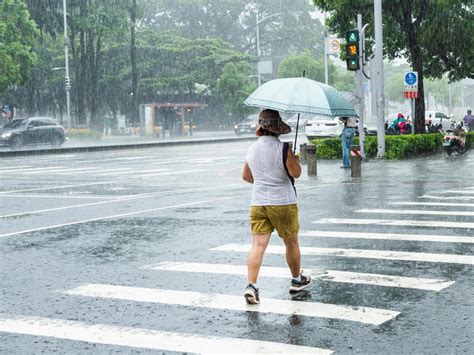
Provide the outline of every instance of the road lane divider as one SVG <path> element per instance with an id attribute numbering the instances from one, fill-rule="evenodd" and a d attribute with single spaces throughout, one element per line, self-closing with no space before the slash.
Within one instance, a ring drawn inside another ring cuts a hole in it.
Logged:
<path id="1" fill-rule="evenodd" d="M 448 216 L 455 216 L 472 217 L 474 216 L 474 212 L 468 211 L 447 211 L 443 210 L 443 211 L 438 210 L 434 211 L 435 210 L 411 210 L 389 209 L 361 209 L 354 212 L 361 213 L 375 213 L 380 214 L 415 215 L 425 215 Z"/>
<path id="2" fill-rule="evenodd" d="M 318 224 L 339 224 L 362 225 L 392 226 L 415 227 L 445 228 L 466 229 L 474 229 L 474 223 L 464 222 L 435 221 L 428 221 L 406 220 L 393 220 L 371 219 L 361 219 L 339 218 L 324 218 L 318 221 L 314 221 L 311 223 Z"/>
<path id="3" fill-rule="evenodd" d="M 78 296 L 132 301 L 175 305 L 199 308 L 218 309 L 251 312 L 281 314 L 334 319 L 357 322 L 374 325 L 380 325 L 397 317 L 401 312 L 391 310 L 363 307 L 358 307 L 333 304 L 262 298 L 259 305 L 248 305 L 242 296 L 171 290 L 101 284 L 87 284 L 76 288 L 57 292 L 65 294 Z"/>
<path id="4" fill-rule="evenodd" d="M 162 331 L 133 327 L 129 327 L 101 324 L 93 324 L 76 321 L 41 317 L 27 316 L 4 317 L 0 318 L 0 332 L 27 335 L 38 336 L 100 344 L 142 349 L 168 351 L 184 353 L 226 353 L 230 350 L 237 353 L 259 353 L 286 354 L 305 353 L 326 355 L 332 353 L 330 349 L 325 349 L 274 342 L 210 336 Z"/>
<path id="5" fill-rule="evenodd" d="M 409 252 L 382 250 L 349 249 L 341 248 L 327 248 L 305 247 L 300 247 L 301 255 L 320 256 L 347 257 L 352 258 L 363 258 L 389 260 L 406 261 L 425 262 L 442 263 L 459 264 L 474 265 L 474 256 L 468 255 L 446 254 L 439 254 L 415 252 Z M 220 251 L 249 252 L 251 245 L 235 244 L 227 244 L 210 249 Z M 286 254 L 286 249 L 282 246 L 267 246 L 266 253 L 274 254 Z"/>
<path id="6" fill-rule="evenodd" d="M 450 207 L 474 207 L 474 203 L 454 203 L 444 202 L 446 203 L 440 202 L 391 202 L 393 203 L 389 203 L 389 205 L 420 206 L 431 206 Z"/>
<path id="7" fill-rule="evenodd" d="M 8 170 L 8 169 L 3 170 L 3 168 L 0 172 L 0 175 L 6 175 L 9 173 L 17 174 L 18 173 L 25 173 L 23 174 L 29 173 L 33 173 L 36 171 L 42 171 L 46 172 L 60 169 L 64 169 L 67 167 L 63 166 L 53 166 L 49 167 L 37 167 L 33 168 L 17 169 L 12 169 Z"/>
<path id="8" fill-rule="evenodd" d="M 464 243 L 470 244 L 474 243 L 474 237 L 437 235 L 413 234 L 382 233 L 364 232 L 340 231 L 300 231 L 298 236 L 305 237 L 337 238 L 346 239 L 359 239 L 382 240 L 407 241 L 428 242 Z"/>
<path id="9" fill-rule="evenodd" d="M 49 190 L 60 189 L 68 188 L 81 187 L 98 185 L 111 184 L 116 182 L 114 181 L 101 181 L 103 182 L 98 182 L 82 184 L 66 185 L 60 186 L 44 187 L 38 188 L 34 188 L 18 190 L 0 191 L 0 195 L 2 195 L 16 193 L 39 191 Z"/>
<path id="10" fill-rule="evenodd" d="M 163 168 L 165 169 L 160 169 L 142 170 L 136 169 L 131 171 L 121 172 L 118 174 L 121 175 L 134 174 L 138 175 L 143 173 L 156 172 L 161 172 L 168 171 L 171 169 Z M 98 176 L 103 176 L 118 175 L 114 172 L 106 172 L 108 173 L 103 173 L 95 174 Z"/>
<path id="11" fill-rule="evenodd" d="M 67 226 L 80 224 L 104 220 L 113 219 L 132 216 L 145 213 L 154 212 L 162 210 L 180 208 L 184 207 L 197 205 L 202 204 L 206 204 L 232 199 L 239 196 L 230 196 L 232 197 L 227 197 L 186 203 L 167 206 L 137 211 L 113 215 L 82 220 L 59 224 L 42 227 L 31 229 L 8 233 L 0 234 L 0 238 L 13 236 L 28 233 L 53 229 L 59 228 Z"/>
<path id="12" fill-rule="evenodd" d="M 305 268 L 305 273 L 310 274 L 312 277 L 331 282 L 362 284 L 389 287 L 393 287 L 434 291 L 438 292 L 454 284 L 456 282 L 439 279 L 434 279 L 407 277 L 379 274 L 329 270 L 325 271 Z M 143 269 L 159 271 L 169 271 L 199 273 L 221 274 L 232 275 L 247 276 L 247 265 L 241 265 L 220 264 L 208 263 L 171 262 L 163 262 L 141 267 Z M 291 274 L 287 267 L 274 267 L 262 266 L 259 273 L 259 277 L 290 278 Z"/>

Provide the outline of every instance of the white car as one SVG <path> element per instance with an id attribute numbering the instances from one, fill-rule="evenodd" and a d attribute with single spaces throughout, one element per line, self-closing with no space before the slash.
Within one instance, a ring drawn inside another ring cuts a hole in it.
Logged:
<path id="1" fill-rule="evenodd" d="M 305 129 L 305 133 L 308 139 L 309 140 L 319 138 L 336 138 L 341 136 L 344 127 L 342 123 L 339 121 L 339 117 L 313 116 L 306 121 Z"/>
<path id="2" fill-rule="evenodd" d="M 426 110 L 425 113 L 425 124 L 428 125 L 432 125 L 430 124 L 436 125 L 440 123 L 442 124 L 442 128 L 444 131 L 455 128 L 455 122 L 450 119 L 452 118 L 449 117 L 444 113 L 440 111 Z"/>

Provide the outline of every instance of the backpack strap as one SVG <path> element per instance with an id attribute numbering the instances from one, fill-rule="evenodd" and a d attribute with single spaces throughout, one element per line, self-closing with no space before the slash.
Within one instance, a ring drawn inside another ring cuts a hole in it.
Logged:
<path id="1" fill-rule="evenodd" d="M 294 183 L 294 179 L 289 173 L 286 163 L 288 155 L 288 152 L 289 146 L 288 142 L 284 142 L 283 145 L 283 165 L 286 172 L 290 180 L 296 195 L 296 189 Z"/>

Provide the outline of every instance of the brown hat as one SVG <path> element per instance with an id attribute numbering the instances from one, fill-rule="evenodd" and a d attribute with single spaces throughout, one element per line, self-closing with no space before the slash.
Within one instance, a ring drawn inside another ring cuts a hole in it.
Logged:
<path id="1" fill-rule="evenodd" d="M 264 109 L 266 110 L 261 111 L 259 117 L 257 131 L 259 127 L 260 127 L 273 133 L 278 135 L 282 134 L 286 134 L 291 132 L 291 128 L 287 124 L 283 122 L 278 111 L 269 109 Z"/>

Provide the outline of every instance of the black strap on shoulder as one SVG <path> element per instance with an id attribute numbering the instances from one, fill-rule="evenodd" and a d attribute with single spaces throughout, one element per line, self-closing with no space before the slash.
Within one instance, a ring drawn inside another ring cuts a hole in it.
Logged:
<path id="1" fill-rule="evenodd" d="M 288 142 L 284 142 L 283 145 L 283 165 L 288 176 L 289 177 L 295 192 L 296 195 L 296 189 L 294 183 L 294 179 L 289 173 L 286 163 L 288 155 L 288 152 L 289 146 Z"/>

